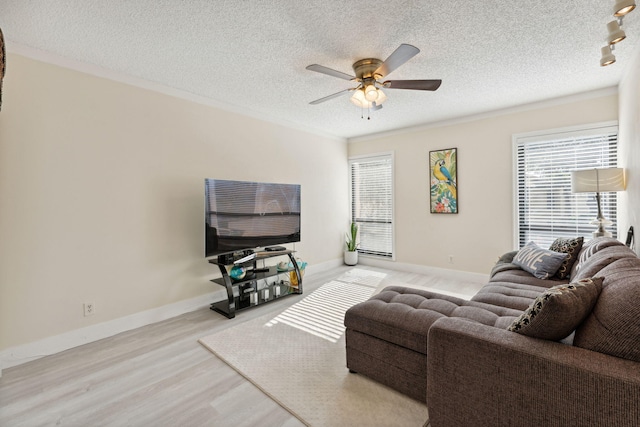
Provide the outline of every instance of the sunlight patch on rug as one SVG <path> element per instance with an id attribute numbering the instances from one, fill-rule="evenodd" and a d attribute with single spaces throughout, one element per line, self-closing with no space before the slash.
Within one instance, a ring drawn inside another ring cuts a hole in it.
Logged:
<path id="1" fill-rule="evenodd" d="M 265 324 L 270 327 L 280 323 L 296 328 L 334 343 L 338 341 L 346 329 L 343 322 L 346 310 L 352 306 L 368 299 L 373 293 L 375 288 L 351 284 L 338 281 L 332 281 L 325 284 L 305 298 L 284 311 Z"/>

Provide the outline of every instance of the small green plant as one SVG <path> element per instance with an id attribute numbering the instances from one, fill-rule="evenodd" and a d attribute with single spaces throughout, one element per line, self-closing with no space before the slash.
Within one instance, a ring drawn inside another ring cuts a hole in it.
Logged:
<path id="1" fill-rule="evenodd" d="M 352 222 L 351 225 L 350 229 L 350 233 L 346 233 L 346 247 L 347 251 L 352 252 L 356 251 L 358 245 L 357 241 L 358 225 L 354 222 Z"/>

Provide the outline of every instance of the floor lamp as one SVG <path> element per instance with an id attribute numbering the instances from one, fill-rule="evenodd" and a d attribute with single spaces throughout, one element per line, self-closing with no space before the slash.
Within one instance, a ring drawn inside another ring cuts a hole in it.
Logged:
<path id="1" fill-rule="evenodd" d="M 598 226 L 597 230 L 593 233 L 593 237 L 612 237 L 611 233 L 606 231 L 605 227 L 612 224 L 612 222 L 604 218 L 601 208 L 600 192 L 606 192 L 621 191 L 625 190 L 625 172 L 623 168 L 608 168 L 604 169 L 594 169 L 571 171 L 571 187 L 573 193 L 595 192 L 596 196 L 598 212 L 596 219 L 589 223 Z"/>

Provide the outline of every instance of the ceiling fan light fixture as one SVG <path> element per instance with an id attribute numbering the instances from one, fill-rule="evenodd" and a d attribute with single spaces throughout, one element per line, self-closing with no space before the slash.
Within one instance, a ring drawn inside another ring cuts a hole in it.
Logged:
<path id="1" fill-rule="evenodd" d="M 385 61 L 375 58 L 366 58 L 356 61 L 352 66 L 356 77 L 316 64 L 308 65 L 306 69 L 312 71 L 347 80 L 353 81 L 356 86 L 316 100 L 308 104 L 315 105 L 338 97 L 344 94 L 351 93 L 350 102 L 364 110 L 376 111 L 381 108 L 387 97 L 382 88 L 427 91 L 436 91 L 441 84 L 441 80 L 395 80 L 382 83 L 380 80 L 418 54 L 420 50 L 414 46 L 407 44 L 401 44 Z"/>
<path id="2" fill-rule="evenodd" d="M 605 46 L 601 48 L 601 53 L 602 55 L 600 61 L 600 65 L 603 66 L 611 65 L 611 64 L 615 63 L 616 59 L 611 50 L 611 46 Z"/>
<path id="3" fill-rule="evenodd" d="M 614 6 L 613 13 L 615 17 L 620 17 L 625 15 L 635 9 L 636 5 L 635 0 L 617 0 Z"/>
<path id="4" fill-rule="evenodd" d="M 619 23 L 615 20 L 608 23 L 607 26 L 608 32 L 607 41 L 609 45 L 615 44 L 625 39 L 626 35 L 624 31 L 620 28 Z"/>

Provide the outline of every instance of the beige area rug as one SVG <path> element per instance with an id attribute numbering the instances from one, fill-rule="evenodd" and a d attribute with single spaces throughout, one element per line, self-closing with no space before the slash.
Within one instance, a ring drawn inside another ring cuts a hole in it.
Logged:
<path id="1" fill-rule="evenodd" d="M 243 323 L 199 340 L 199 342 L 237 371 L 305 424 L 313 427 L 330 426 L 381 426 L 423 427 L 428 423 L 427 406 L 361 375 L 349 373 L 346 364 L 343 317 L 346 310 L 353 305 L 369 298 L 375 291 L 384 275 L 376 272 L 354 269 L 334 281 L 325 284 L 297 303 L 277 315 L 270 314 Z"/>

